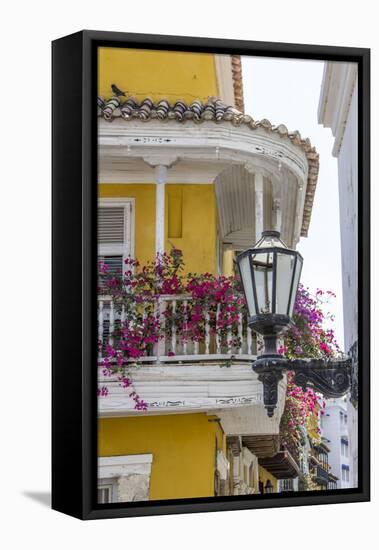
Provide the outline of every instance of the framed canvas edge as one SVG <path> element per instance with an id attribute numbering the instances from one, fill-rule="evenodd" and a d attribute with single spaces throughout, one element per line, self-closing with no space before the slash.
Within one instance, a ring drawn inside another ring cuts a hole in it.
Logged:
<path id="1" fill-rule="evenodd" d="M 78 412 L 76 425 L 80 426 L 81 445 L 75 477 L 80 479 L 80 486 L 73 497 L 76 506 L 61 505 L 56 497 L 53 483 L 53 508 L 82 519 L 93 519 L 249 509 L 369 501 L 370 497 L 370 377 L 369 373 L 370 355 L 370 263 L 369 258 L 370 224 L 370 49 L 358 48 L 247 41 L 92 31 L 83 31 L 53 42 L 53 47 L 63 47 L 68 39 L 79 41 L 82 69 L 80 107 L 79 120 L 72 119 L 73 129 L 80 127 L 81 141 L 81 160 L 75 167 L 76 178 L 80 192 L 81 212 L 75 210 L 75 216 L 80 218 L 72 229 L 69 241 L 76 236 L 74 227 L 81 226 L 82 251 L 80 275 L 75 283 L 81 288 L 81 343 L 76 348 L 78 359 L 80 354 L 81 369 L 74 376 L 72 384 L 77 402 L 80 387 L 80 405 L 75 403 Z M 97 472 L 96 385 L 95 370 L 90 368 L 93 362 L 93 343 L 96 339 L 96 330 L 94 305 L 96 253 L 96 195 L 93 190 L 97 175 L 96 162 L 97 139 L 96 134 L 96 112 L 92 94 L 96 88 L 96 47 L 116 44 L 120 47 L 129 47 L 191 50 L 236 53 L 243 55 L 259 55 L 358 62 L 359 71 L 359 187 L 361 191 L 359 195 L 359 334 L 359 361 L 367 366 L 365 372 L 359 371 L 359 489 L 339 490 L 320 495 L 314 493 L 292 496 L 268 495 L 256 501 L 242 497 L 213 497 L 209 499 L 185 499 L 178 501 L 150 502 L 134 504 L 118 504 L 105 507 L 94 505 Z M 66 422 L 59 417 L 65 408 L 60 399 L 57 412 L 57 404 L 55 387 L 57 377 L 62 380 L 62 359 L 55 366 L 53 354 L 53 431 L 57 428 L 61 434 Z M 53 478 L 62 477 L 62 473 L 57 471 L 57 453 L 66 451 L 55 436 L 55 451 L 53 455 Z M 59 287 L 64 283 L 62 274 L 54 273 L 55 283 Z M 60 340 L 53 328 L 53 344 Z M 56 107 L 53 88 L 53 121 Z M 53 322 L 57 317 L 57 310 L 53 308 Z M 57 177 L 53 170 L 53 188 Z M 53 127 L 53 139 L 58 139 Z M 78 451 L 77 440 L 74 448 Z"/>

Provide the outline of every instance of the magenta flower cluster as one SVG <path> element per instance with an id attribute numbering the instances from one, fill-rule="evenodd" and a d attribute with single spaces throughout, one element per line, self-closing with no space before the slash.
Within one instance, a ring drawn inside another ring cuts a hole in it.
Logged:
<path id="1" fill-rule="evenodd" d="M 125 372 L 132 364 L 137 365 L 140 358 L 149 354 L 153 347 L 162 337 L 171 337 L 174 325 L 176 334 L 182 341 L 203 342 L 206 335 L 206 324 L 210 334 L 218 334 L 220 345 L 239 345 L 238 323 L 244 306 L 244 300 L 237 280 L 233 277 L 215 276 L 209 273 L 183 275 L 184 264 L 181 250 L 173 248 L 169 254 L 156 255 L 155 261 L 141 267 L 138 261 L 130 258 L 126 259 L 124 273 L 113 273 L 104 262 L 99 262 L 99 280 L 98 293 L 111 296 L 119 312 L 123 311 L 124 321 L 117 321 L 113 337 L 113 346 L 107 345 L 102 351 L 104 372 L 111 374 L 117 373 L 120 377 L 119 381 L 121 386 L 128 389 L 129 395 L 135 402 L 135 408 L 144 411 L 147 405 L 134 390 L 130 376 L 125 376 Z M 169 301 L 162 317 L 158 313 L 158 303 L 160 296 L 174 295 L 185 294 L 190 296 L 190 300 L 178 302 L 175 310 Z M 174 352 L 169 350 L 168 355 L 173 356 Z M 104 390 L 99 396 L 106 395 Z"/>
<path id="2" fill-rule="evenodd" d="M 136 410 L 146 410 L 147 405 L 134 389 L 130 366 L 137 366 L 140 358 L 149 354 L 153 347 L 162 337 L 171 337 L 174 325 L 177 336 L 183 341 L 204 342 L 207 327 L 212 335 L 217 333 L 221 344 L 239 346 L 239 323 L 246 306 L 237 277 L 216 276 L 209 273 L 183 275 L 184 265 L 182 252 L 174 247 L 169 254 L 156 255 L 155 261 L 141 267 L 138 261 L 130 258 L 126 259 L 124 273 L 112 274 L 104 263 L 99 264 L 99 293 L 110 295 L 119 311 L 123 311 L 124 322 L 117 321 L 113 337 L 113 345 L 108 345 L 102 350 L 104 375 L 117 375 L 120 384 L 134 401 Z M 327 316 L 322 312 L 325 301 L 334 296 L 333 292 L 318 289 L 314 297 L 308 289 L 300 285 L 294 309 L 294 326 L 286 334 L 280 352 L 289 358 L 312 357 L 331 357 L 340 352 L 333 331 L 324 327 Z M 299 427 L 305 425 L 309 417 L 322 407 L 316 394 L 311 390 L 304 392 L 292 383 L 293 376 L 289 373 L 286 406 L 282 421 L 283 433 L 288 440 L 299 437 Z M 158 312 L 158 301 L 161 296 L 187 294 L 191 300 L 177 302 L 175 310 L 169 301 L 164 314 L 164 323 Z M 98 389 L 99 396 L 107 396 L 107 387 Z M 168 351 L 168 355 L 174 355 L 174 351 Z"/>
<path id="3" fill-rule="evenodd" d="M 283 344 L 279 350 L 282 354 L 291 359 L 304 357 L 311 358 L 332 358 L 341 353 L 333 330 L 324 326 L 327 319 L 333 320 L 332 316 L 324 312 L 325 306 L 330 299 L 336 297 L 332 291 L 324 291 L 318 288 L 314 296 L 305 286 L 300 285 L 297 294 L 294 311 L 294 325 L 285 335 Z M 293 373 L 289 372 L 287 380 L 287 390 L 285 410 L 281 422 L 281 433 L 284 442 L 289 446 L 297 445 L 301 438 L 300 426 L 306 426 L 309 419 L 314 415 L 323 414 L 324 400 L 311 389 L 304 391 L 293 383 Z M 320 433 L 318 426 L 315 432 Z"/>

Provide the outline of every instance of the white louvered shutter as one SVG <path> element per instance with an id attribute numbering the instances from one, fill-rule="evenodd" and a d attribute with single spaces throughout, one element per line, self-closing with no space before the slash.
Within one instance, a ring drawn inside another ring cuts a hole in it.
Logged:
<path id="1" fill-rule="evenodd" d="M 98 259 L 104 262 L 108 267 L 109 272 L 116 273 L 122 271 L 125 258 L 131 254 L 131 203 L 127 201 L 124 205 L 100 204 L 98 211 Z"/>
<path id="2" fill-rule="evenodd" d="M 99 207 L 98 212 L 98 243 L 101 245 L 109 245 L 124 244 L 125 236 L 125 207 L 120 207 Z"/>

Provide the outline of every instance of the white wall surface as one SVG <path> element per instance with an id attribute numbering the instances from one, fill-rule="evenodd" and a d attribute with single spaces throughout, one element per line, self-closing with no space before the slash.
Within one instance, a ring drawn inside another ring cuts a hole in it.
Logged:
<path id="1" fill-rule="evenodd" d="M 343 456 L 341 453 L 341 437 L 343 436 L 348 437 L 348 426 L 344 420 L 344 416 L 347 415 L 347 407 L 345 402 L 342 399 L 328 400 L 321 423 L 321 435 L 326 438 L 326 443 L 330 450 L 328 457 L 328 461 L 331 468 L 331 472 L 338 477 L 337 486 L 339 488 L 347 488 L 351 486 L 350 483 L 342 479 L 342 464 L 350 466 L 349 456 Z M 340 413 L 343 413 L 343 421 L 341 424 Z"/>
<path id="2" fill-rule="evenodd" d="M 351 152 L 358 151 L 357 137 L 358 133 L 358 94 L 357 85 L 355 85 L 348 117 L 340 151 L 338 157 L 338 171 L 340 202 L 341 242 L 342 266 L 342 273 L 344 305 L 345 350 L 348 351 L 357 339 L 358 331 L 358 305 L 357 300 L 358 278 L 357 268 L 358 264 L 357 247 L 352 245 L 358 241 L 358 223 L 357 219 L 358 203 L 358 155 Z"/>
<path id="3" fill-rule="evenodd" d="M 84 28 L 152 33 L 192 35 L 288 42 L 373 47 L 373 119 L 378 120 L 379 37 L 374 3 L 369 0 L 337 2 L 323 1 L 307 4 L 302 0 L 261 2 L 206 2 L 194 0 L 182 6 L 176 1 L 145 2 L 133 5 L 120 0 L 107 3 L 102 0 L 53 2 L 20 0 L 4 3 L 2 10 L 2 58 L 1 143 L 2 161 L 0 214 L 2 257 L 2 362 L 3 382 L 0 403 L 1 408 L 2 476 L 0 505 L 2 509 L 2 544 L 6 550 L 88 548 L 95 550 L 115 548 L 193 549 L 226 549 L 243 547 L 293 549 L 306 540 L 308 550 L 318 549 L 327 540 L 330 547 L 343 545 L 344 550 L 362 547 L 376 536 L 378 511 L 377 490 L 372 503 L 320 506 L 311 511 L 308 507 L 283 509 L 97 521 L 84 523 L 50 510 L 47 506 L 50 478 L 50 215 L 50 40 Z M 373 153 L 379 149 L 377 124 L 373 129 Z M 373 487 L 377 484 L 378 458 L 375 454 Z M 378 280 L 377 252 L 373 258 L 374 280 Z M 373 162 L 372 182 L 378 182 L 377 162 Z M 373 407 L 376 430 L 379 400 L 375 400 Z M 373 185 L 374 209 L 378 199 L 377 185 Z M 375 215 L 373 235 L 378 234 L 378 217 Z M 378 312 L 378 295 L 375 291 L 374 314 Z M 25 312 L 24 323 L 20 325 L 20 310 Z M 379 365 L 373 365 L 374 383 L 377 378 L 375 372 Z M 379 352 L 374 341 L 373 358 Z M 19 329 L 23 327 L 21 345 Z"/>
<path id="4" fill-rule="evenodd" d="M 338 166 L 340 201 L 341 235 L 341 246 L 343 274 L 344 317 L 345 349 L 348 351 L 358 338 L 358 298 L 357 294 L 358 284 L 358 249 L 350 243 L 358 243 L 358 223 L 357 216 L 358 194 L 358 157 L 351 152 L 358 149 L 357 137 L 358 133 L 358 92 L 356 84 L 354 90 L 344 135 L 338 159 Z M 351 481 L 355 487 L 358 482 L 358 422 L 357 411 L 349 401 L 348 406 L 351 464 Z M 363 364 L 358 368 L 366 368 Z"/>
<path id="5" fill-rule="evenodd" d="M 321 95 L 324 99 L 320 102 L 321 112 L 321 123 L 331 128 L 335 139 L 333 152 L 338 158 L 338 176 L 341 246 L 343 301 L 344 325 L 344 349 L 347 353 L 358 339 L 358 250 L 357 246 L 358 234 L 358 86 L 355 65 L 330 63 L 324 77 Z M 347 405 L 349 420 L 349 436 L 351 463 L 350 479 L 353 487 L 358 485 L 358 416 L 356 410 L 349 401 Z M 340 115 L 346 108 L 347 120 Z M 331 76 L 330 82 L 327 77 L 330 70 Z M 366 368 L 363 364 L 359 368 Z M 345 77 L 350 74 L 350 78 Z"/>

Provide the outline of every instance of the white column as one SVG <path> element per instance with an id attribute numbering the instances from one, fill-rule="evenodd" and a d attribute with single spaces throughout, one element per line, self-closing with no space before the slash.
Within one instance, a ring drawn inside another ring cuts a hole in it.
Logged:
<path id="1" fill-rule="evenodd" d="M 167 166 L 163 165 L 158 165 L 154 167 L 155 172 L 156 194 L 156 253 L 163 254 L 165 246 L 165 186 L 167 179 Z"/>
<path id="2" fill-rule="evenodd" d="M 278 196 L 277 198 L 274 198 L 273 203 L 273 209 L 272 207 L 273 213 L 273 226 L 274 230 L 281 232 L 282 219 L 281 200 Z"/>
<path id="3" fill-rule="evenodd" d="M 264 219 L 263 196 L 263 176 L 262 172 L 255 172 L 254 176 L 255 196 L 255 223 L 256 233 L 255 237 L 257 242 L 261 237 L 261 235 L 264 229 Z"/>

